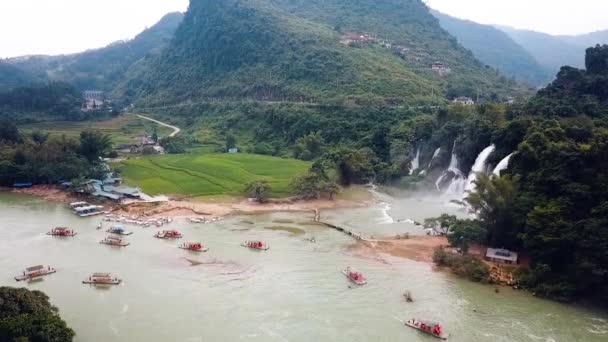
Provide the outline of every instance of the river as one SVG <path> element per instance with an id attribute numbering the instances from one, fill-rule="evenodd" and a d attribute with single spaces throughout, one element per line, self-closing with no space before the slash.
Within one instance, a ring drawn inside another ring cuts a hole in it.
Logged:
<path id="1" fill-rule="evenodd" d="M 190 224 L 178 219 L 169 227 L 180 229 L 185 237 L 180 241 L 199 240 L 211 247 L 209 252 L 199 255 L 175 247 L 180 242 L 159 240 L 152 237 L 156 229 L 125 226 L 135 233 L 127 238 L 131 245 L 122 249 L 99 244 L 106 233 L 95 229 L 101 218 L 78 219 L 63 205 L 8 193 L 0 193 L 0 285 L 28 287 L 46 292 L 68 323 L 77 333 L 77 341 L 433 341 L 432 337 L 424 335 L 403 325 L 404 320 L 414 317 L 440 321 L 451 335 L 450 341 L 606 341 L 608 337 L 608 314 L 540 299 L 520 291 L 504 289 L 497 295 L 493 287 L 475 284 L 435 270 L 428 264 L 387 256 L 380 260 L 352 255 L 347 251 L 352 239 L 336 231 L 310 224 L 312 214 L 283 213 L 231 218 L 211 224 Z M 404 232 L 421 233 L 420 227 L 397 219 L 422 220 L 424 215 L 437 214 L 438 202 L 428 198 L 386 199 L 387 203 L 362 209 L 324 212 L 324 217 L 366 234 L 380 235 Z M 16 283 L 12 278 L 25 268 L 37 264 L 53 265 L 58 272 L 34 283 Z M 110 288 L 98 288 L 81 284 L 92 272 L 111 272 L 124 280 L 123 284 Z M 366 274 L 369 284 L 353 288 L 339 271 L 349 264 Z M 60 239 L 45 235 L 53 226 L 69 226 L 78 231 L 77 237 Z M 264 252 L 254 251 L 238 246 L 241 241 L 260 238 L 270 244 L 271 250 Z M 273 226 L 288 226 L 302 228 L 306 234 L 296 235 L 284 231 L 264 229 Z M 409 289 L 416 300 L 407 304 L 400 295 Z M 192 266 L 186 258 L 202 261 L 202 265 Z M 305 240 L 309 236 L 316 236 L 317 244 Z M 456 210 L 446 205 L 445 210 Z"/>

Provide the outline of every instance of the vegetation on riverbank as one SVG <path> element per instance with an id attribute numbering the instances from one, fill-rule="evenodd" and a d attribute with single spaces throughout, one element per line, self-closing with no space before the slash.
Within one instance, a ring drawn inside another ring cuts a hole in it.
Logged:
<path id="1" fill-rule="evenodd" d="M 232 195 L 245 195 L 245 185 L 255 181 L 266 180 L 272 188 L 271 195 L 276 196 L 290 194 L 290 185 L 293 178 L 305 172 L 310 166 L 309 162 L 258 155 L 242 154 L 185 154 L 183 155 L 167 155 L 128 160 L 117 165 L 127 183 L 139 186 L 146 194 L 171 194 L 191 196 L 201 196 L 225 194 Z"/>
<path id="2" fill-rule="evenodd" d="M 59 310 L 50 304 L 48 296 L 39 290 L 32 291 L 22 288 L 21 289 L 6 287 L 0 287 L 0 341 L 17 341 L 56 342 L 54 341 L 68 342 L 73 340 L 75 333 L 59 315 Z"/>

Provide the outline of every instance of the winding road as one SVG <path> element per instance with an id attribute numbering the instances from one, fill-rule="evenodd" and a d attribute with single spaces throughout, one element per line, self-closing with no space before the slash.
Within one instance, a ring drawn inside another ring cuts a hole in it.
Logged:
<path id="1" fill-rule="evenodd" d="M 141 115 L 137 114 L 137 116 L 141 118 L 149 121 L 154 122 L 162 126 L 169 127 L 167 128 L 173 129 L 173 131 L 169 136 L 169 137 L 173 137 L 180 133 L 181 131 L 181 129 L 175 126 L 170 125 L 154 119 Z"/>

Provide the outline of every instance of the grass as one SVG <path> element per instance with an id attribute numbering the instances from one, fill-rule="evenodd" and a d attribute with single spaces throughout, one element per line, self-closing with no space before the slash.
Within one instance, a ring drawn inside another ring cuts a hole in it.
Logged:
<path id="1" fill-rule="evenodd" d="M 266 180 L 272 184 L 272 196 L 283 196 L 289 194 L 291 181 L 294 177 L 307 171 L 311 163 L 292 159 L 285 159 L 267 156 L 247 154 L 199 154 L 169 155 L 155 156 L 124 161 L 119 166 L 123 177 L 127 184 L 140 187 L 144 192 L 150 195 L 165 194 L 199 197 L 225 195 L 243 195 L 246 184 L 255 180 Z"/>
<path id="2" fill-rule="evenodd" d="M 65 121 L 48 121 L 32 124 L 25 125 L 20 127 L 24 132 L 30 132 L 34 130 L 41 130 L 49 133 L 53 136 L 58 136 L 65 135 L 69 137 L 78 137 L 81 132 L 88 129 L 98 130 L 111 136 L 112 140 L 115 145 L 128 144 L 140 142 L 143 134 L 152 132 L 153 126 L 156 126 L 159 137 L 168 136 L 172 131 L 171 129 L 140 118 L 133 114 L 125 114 L 114 118 L 103 121 L 85 121 L 81 122 Z"/>

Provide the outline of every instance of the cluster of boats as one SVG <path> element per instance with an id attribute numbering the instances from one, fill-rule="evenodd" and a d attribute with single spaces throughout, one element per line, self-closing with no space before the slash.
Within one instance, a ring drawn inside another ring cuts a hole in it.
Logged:
<path id="1" fill-rule="evenodd" d="M 15 279 L 17 281 L 36 281 L 42 279 L 42 277 L 55 273 L 56 273 L 56 269 L 50 266 L 37 265 L 25 269 L 22 274 L 16 276 Z M 94 273 L 86 279 L 82 281 L 83 284 L 104 285 L 116 285 L 121 284 L 122 280 L 116 277 L 114 277 L 109 273 Z"/>
<path id="2" fill-rule="evenodd" d="M 108 222 L 115 222 L 120 223 L 131 224 L 140 226 L 145 227 L 150 227 L 152 226 L 161 227 L 172 222 L 172 218 L 168 217 L 159 218 L 153 219 L 145 219 L 141 217 L 135 216 L 129 216 L 108 214 L 104 217 L 103 221 Z"/>

